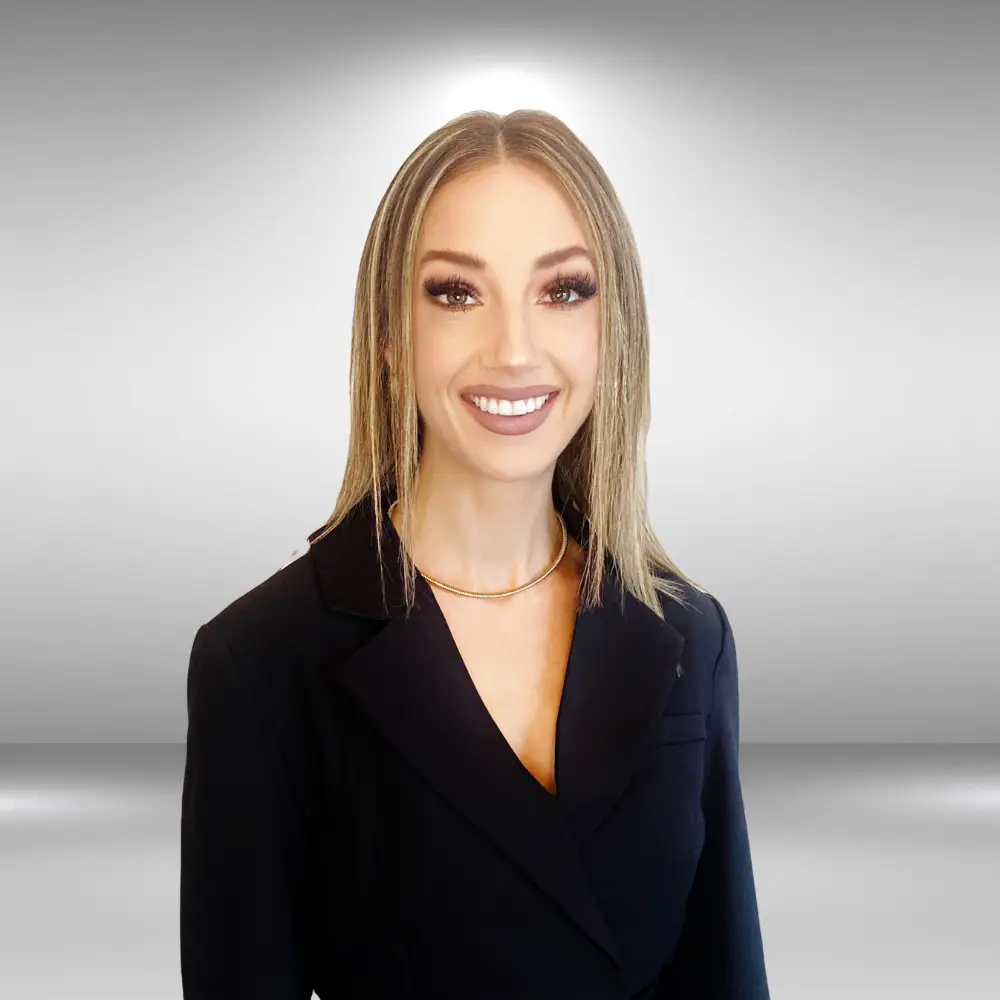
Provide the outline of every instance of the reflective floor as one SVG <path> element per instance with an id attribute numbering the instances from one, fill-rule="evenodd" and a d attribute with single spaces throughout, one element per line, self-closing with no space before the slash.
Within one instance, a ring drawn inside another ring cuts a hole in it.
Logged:
<path id="1" fill-rule="evenodd" d="M 1000 744 L 979 745 L 839 746 L 743 745 L 741 767 L 772 1000 L 954 1000 L 1000 998 Z M 180 793 L 184 762 L 184 745 L 7 745 L 0 746 L 0 997 L 16 1000 L 180 1000 L 178 913 Z"/>

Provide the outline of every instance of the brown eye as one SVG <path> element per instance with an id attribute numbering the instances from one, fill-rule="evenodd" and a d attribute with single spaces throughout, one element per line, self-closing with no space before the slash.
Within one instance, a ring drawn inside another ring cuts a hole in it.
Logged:
<path id="1" fill-rule="evenodd" d="M 455 274 L 444 281 L 429 279 L 424 282 L 424 287 L 430 298 L 443 308 L 450 311 L 466 311 L 473 308 L 474 303 L 467 303 L 452 301 L 438 301 L 442 295 L 448 300 L 467 298 L 475 296 L 475 290 Z"/>
<path id="2" fill-rule="evenodd" d="M 554 300 L 551 304 L 554 308 L 563 309 L 571 309 L 577 307 L 597 294 L 597 285 L 588 272 L 577 272 L 570 275 L 559 275 L 549 287 L 549 294 Z M 569 296 L 575 293 L 577 297 L 573 300 Z"/>
<path id="3" fill-rule="evenodd" d="M 553 309 L 574 309 L 597 294 L 597 286 L 589 273 L 582 271 L 566 275 L 558 275 L 550 284 L 545 294 L 550 300 L 547 304 Z M 454 312 L 467 311 L 475 307 L 476 301 L 466 302 L 460 300 L 476 298 L 477 292 L 475 288 L 456 274 L 444 280 L 428 279 L 423 283 L 423 287 L 432 300 L 443 309 Z"/>

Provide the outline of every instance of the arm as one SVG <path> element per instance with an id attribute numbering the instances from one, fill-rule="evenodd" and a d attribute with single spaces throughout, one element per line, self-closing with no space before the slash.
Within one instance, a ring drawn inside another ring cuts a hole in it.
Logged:
<path id="1" fill-rule="evenodd" d="M 666 1000 L 769 1000 L 769 995 L 747 829 L 738 768 L 739 734 L 739 710 L 737 660 L 732 631 L 723 607 L 712 597 L 721 618 L 723 630 L 722 646 L 715 665 L 706 750 L 706 768 L 702 804 L 705 821 L 705 842 L 689 898 L 684 922 L 673 961 L 661 973 L 656 997 Z"/>
<path id="2" fill-rule="evenodd" d="M 306 955 L 308 854 L 305 820 L 284 768 L 277 727 L 255 704 L 226 646 L 204 624 L 195 635 L 187 676 L 188 731 L 182 797 L 180 896 L 180 949 L 183 998 L 195 1000 L 308 1000 L 312 994 Z"/>

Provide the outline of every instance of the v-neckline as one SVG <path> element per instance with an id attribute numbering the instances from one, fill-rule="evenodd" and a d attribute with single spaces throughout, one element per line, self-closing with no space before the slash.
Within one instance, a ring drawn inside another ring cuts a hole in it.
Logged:
<path id="1" fill-rule="evenodd" d="M 581 613 L 578 590 L 577 604 L 556 715 L 553 754 L 553 775 L 556 791 L 552 792 L 528 769 L 501 729 L 482 696 L 468 668 L 443 609 L 431 584 L 417 572 L 417 587 L 424 589 L 438 621 L 439 627 L 443 628 L 453 655 L 461 666 L 462 683 L 468 686 L 469 693 L 484 721 L 490 728 L 496 739 L 500 741 L 525 777 L 543 793 L 549 801 L 556 805 L 561 804 L 562 783 L 560 778 L 562 757 L 564 714 L 580 628 Z"/>

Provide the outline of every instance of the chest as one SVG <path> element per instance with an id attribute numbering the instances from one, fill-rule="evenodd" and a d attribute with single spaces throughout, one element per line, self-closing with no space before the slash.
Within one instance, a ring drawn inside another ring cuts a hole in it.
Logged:
<path id="1" fill-rule="evenodd" d="M 517 604 L 513 602 L 528 597 L 529 592 L 499 601 L 470 599 L 440 591 L 435 594 L 467 672 L 491 718 L 521 763 L 550 794 L 556 794 L 555 761 L 557 721 L 576 621 L 578 587 L 576 582 L 562 583 Z"/>

